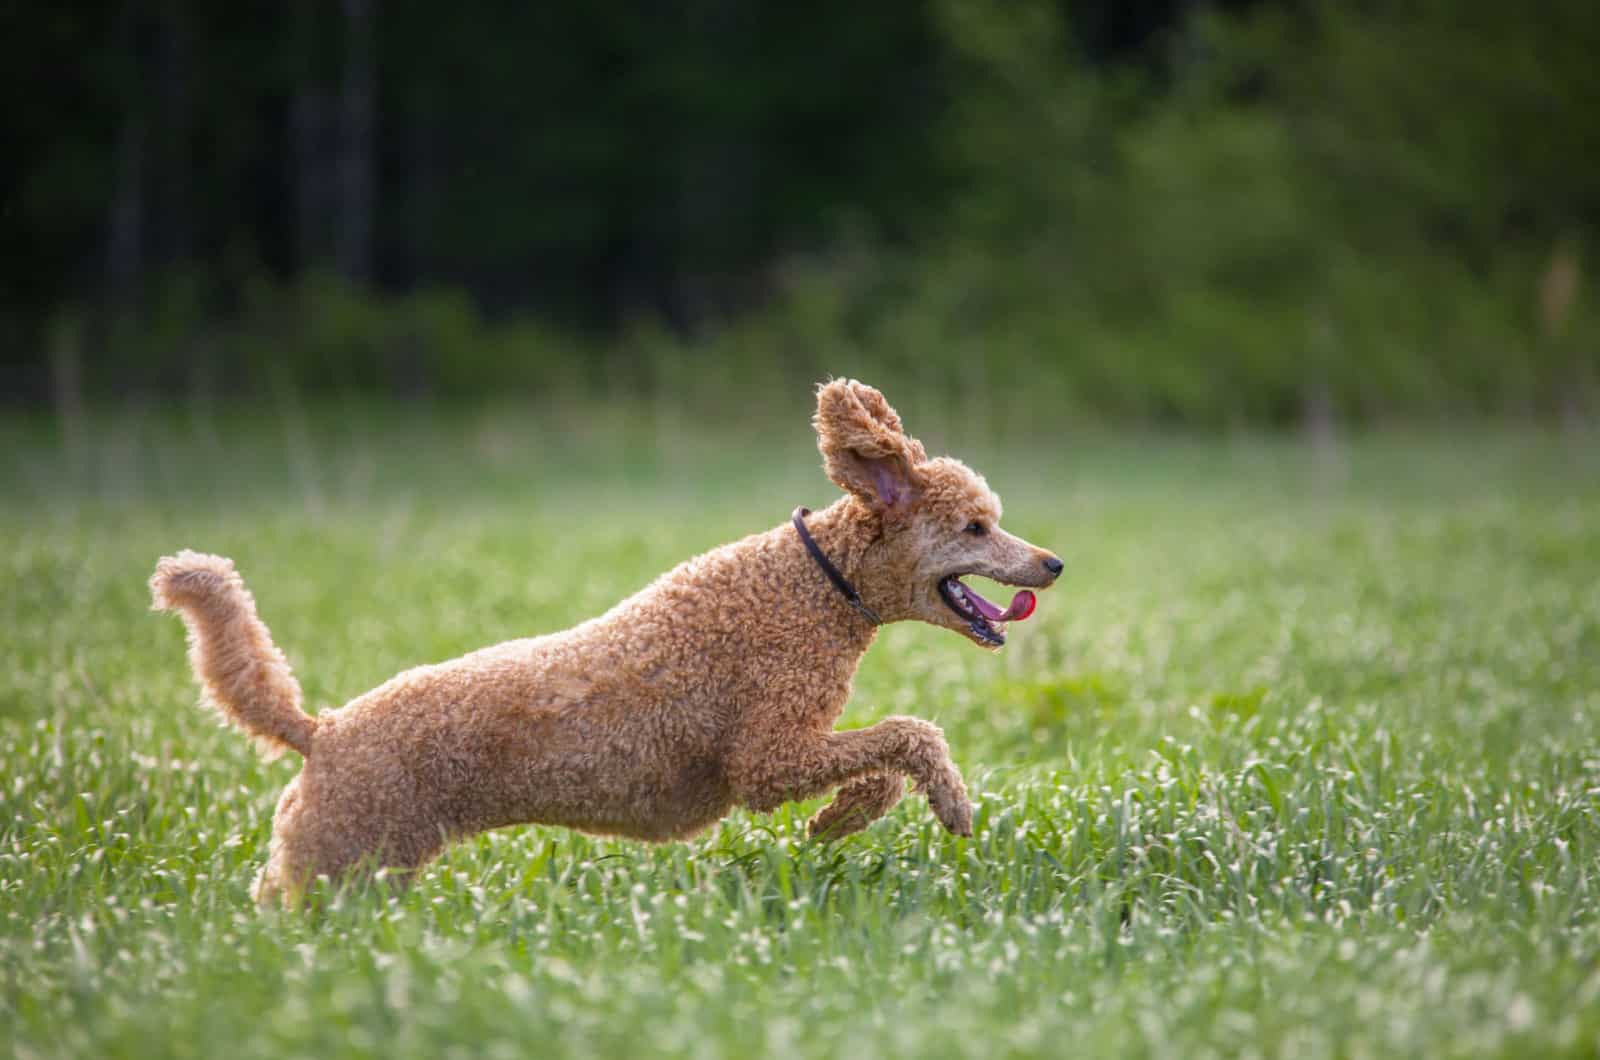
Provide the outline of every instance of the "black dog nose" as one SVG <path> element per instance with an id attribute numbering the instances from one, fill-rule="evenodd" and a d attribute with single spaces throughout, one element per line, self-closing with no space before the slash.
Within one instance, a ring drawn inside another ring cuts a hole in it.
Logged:
<path id="1" fill-rule="evenodd" d="M 1054 556 L 1048 556 L 1042 560 L 1043 565 L 1048 572 L 1053 576 L 1058 576 L 1063 571 L 1064 567 L 1063 561 Z"/>

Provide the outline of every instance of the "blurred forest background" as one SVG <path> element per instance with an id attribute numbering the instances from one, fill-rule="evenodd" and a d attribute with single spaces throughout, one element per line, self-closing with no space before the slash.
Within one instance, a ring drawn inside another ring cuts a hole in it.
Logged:
<path id="1" fill-rule="evenodd" d="M 706 410 L 748 409 L 830 374 L 857 374 L 1012 428 L 1051 424 L 1068 415 L 1106 423 L 1194 428 L 1305 427 L 1469 417 L 1583 424 L 1600 410 L 1600 315 L 1593 276 L 1600 225 L 1600 5 L 1593 0 L 1357 2 L 1310 0 L 927 0 L 439 5 L 360 0 L 86 2 L 8 6 L 0 21 L 2 282 L 0 405 L 68 410 L 108 402 L 227 402 L 277 394 L 441 401 L 635 398 Z"/>

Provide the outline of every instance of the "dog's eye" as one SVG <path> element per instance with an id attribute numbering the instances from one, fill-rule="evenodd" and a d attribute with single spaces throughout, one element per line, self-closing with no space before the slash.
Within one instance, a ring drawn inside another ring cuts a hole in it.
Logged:
<path id="1" fill-rule="evenodd" d="M 981 522 L 974 521 L 969 523 L 964 529 L 965 533 L 975 536 L 982 536 L 988 533 L 988 528 Z"/>

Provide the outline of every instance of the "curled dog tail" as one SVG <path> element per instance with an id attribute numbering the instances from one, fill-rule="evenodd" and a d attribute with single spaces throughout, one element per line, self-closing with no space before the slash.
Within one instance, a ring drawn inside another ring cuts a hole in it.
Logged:
<path id="1" fill-rule="evenodd" d="M 189 631 L 190 661 L 211 705 L 227 719 L 250 735 L 269 760 L 289 749 L 309 756 L 317 721 L 301 709 L 302 692 L 284 655 L 273 643 L 268 629 L 258 616 L 253 598 L 228 558 L 185 550 L 160 560 L 150 581 L 154 609 L 179 612 Z"/>

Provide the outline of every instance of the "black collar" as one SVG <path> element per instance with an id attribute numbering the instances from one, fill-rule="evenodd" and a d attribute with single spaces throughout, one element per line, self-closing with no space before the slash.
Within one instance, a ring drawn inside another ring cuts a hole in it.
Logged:
<path id="1" fill-rule="evenodd" d="M 878 614 L 864 602 L 856 589 L 827 557 L 816 543 L 805 526 L 804 519 L 811 511 L 803 506 L 795 510 L 792 517 L 793 524 L 810 556 L 852 607 L 875 626 L 884 624 Z"/>

